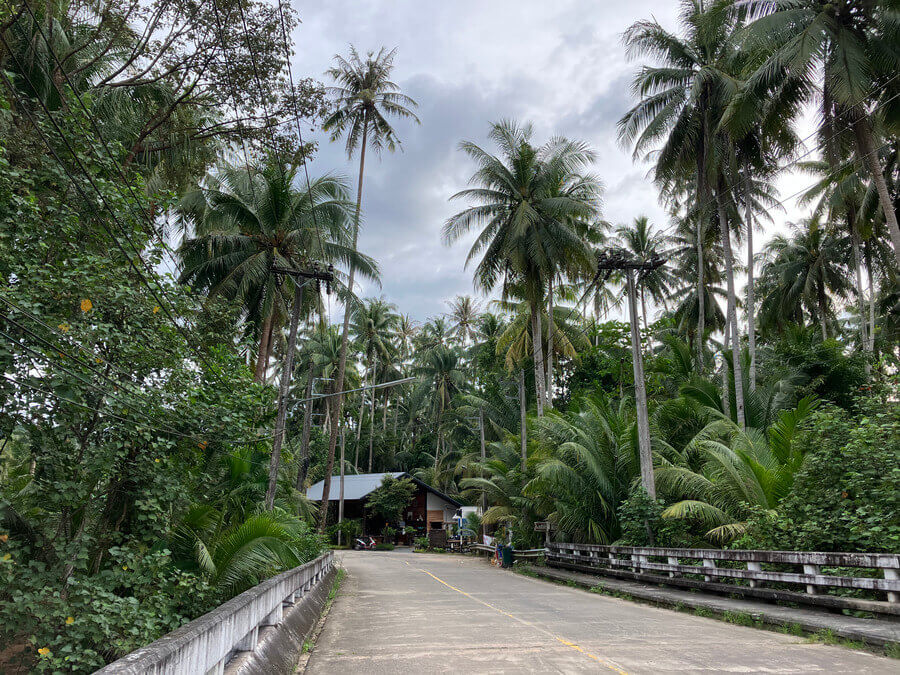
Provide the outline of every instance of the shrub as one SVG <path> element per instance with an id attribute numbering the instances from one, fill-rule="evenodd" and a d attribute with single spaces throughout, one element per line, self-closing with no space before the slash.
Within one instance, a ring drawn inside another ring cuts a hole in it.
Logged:
<path id="1" fill-rule="evenodd" d="M 345 545 L 351 543 L 354 539 L 362 534 L 362 523 L 358 520 L 345 520 L 340 523 L 337 523 L 328 527 L 326 533 L 329 541 L 333 543 L 337 543 L 339 530 L 341 533 L 341 543 Z"/>
<path id="2" fill-rule="evenodd" d="M 637 488 L 628 498 L 621 503 L 617 511 L 622 536 L 616 543 L 628 546 L 656 546 L 669 547 L 690 546 L 690 539 L 687 524 L 681 520 L 661 517 L 665 506 L 662 500 L 651 500 L 644 488 Z"/>
<path id="3" fill-rule="evenodd" d="M 394 550 L 395 546 L 390 543 L 379 543 L 375 545 L 375 550 L 382 551 L 389 551 Z"/>
<path id="4" fill-rule="evenodd" d="M 397 533 L 396 529 L 386 524 L 381 533 L 382 538 L 385 543 L 393 543 L 395 537 Z"/>
<path id="5" fill-rule="evenodd" d="M 424 537 L 418 537 L 414 539 L 414 548 L 421 550 L 427 550 L 429 546 L 428 538 L 423 536 Z"/>
<path id="6" fill-rule="evenodd" d="M 756 509 L 750 520 L 747 534 L 734 545 L 741 547 L 834 551 L 896 552 L 900 548 L 900 407 L 889 400 L 879 401 L 874 397 L 862 406 L 875 412 L 854 418 L 838 408 L 823 409 L 813 415 L 808 428 L 798 440 L 805 454 L 803 465 L 796 475 L 790 492 L 779 505 L 777 513 Z"/>

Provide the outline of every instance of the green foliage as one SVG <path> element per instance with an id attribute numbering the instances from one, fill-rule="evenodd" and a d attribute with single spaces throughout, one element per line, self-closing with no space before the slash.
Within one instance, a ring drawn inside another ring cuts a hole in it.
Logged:
<path id="1" fill-rule="evenodd" d="M 617 512 L 621 534 L 620 538 L 616 543 L 620 545 L 637 546 L 689 547 L 695 543 L 691 541 L 686 522 L 661 517 L 665 506 L 663 500 L 651 500 L 643 488 L 636 488 L 619 506 Z"/>
<path id="2" fill-rule="evenodd" d="M 375 545 L 375 550 L 380 551 L 390 551 L 395 549 L 395 544 L 382 542 Z"/>
<path id="3" fill-rule="evenodd" d="M 782 501 L 777 511 L 757 510 L 750 521 L 746 536 L 734 544 L 743 547 L 807 550 L 896 552 L 900 546 L 900 407 L 888 397 L 875 397 L 866 403 L 864 412 L 854 416 L 833 407 L 814 413 L 799 441 L 804 448 L 806 456 L 789 495 Z"/>
<path id="4" fill-rule="evenodd" d="M 388 525 L 387 525 L 381 530 L 381 535 L 385 543 L 393 543 L 394 538 L 398 530 Z"/>
<path id="5" fill-rule="evenodd" d="M 424 537 L 418 537 L 414 539 L 414 549 L 419 550 L 427 550 L 429 547 L 429 542 L 428 538 L 423 536 Z"/>
<path id="6" fill-rule="evenodd" d="M 387 474 L 383 479 L 381 485 L 369 495 L 366 505 L 367 509 L 383 518 L 389 523 L 397 523 L 403 511 L 410 503 L 416 491 L 416 484 L 409 478 L 395 478 Z"/>
<path id="7" fill-rule="evenodd" d="M 341 538 L 342 544 L 347 545 L 362 534 L 363 529 L 361 520 L 350 519 L 346 519 L 341 522 L 333 524 L 327 528 L 326 533 L 329 541 L 336 543 L 338 539 L 337 535 L 340 530 Z"/>

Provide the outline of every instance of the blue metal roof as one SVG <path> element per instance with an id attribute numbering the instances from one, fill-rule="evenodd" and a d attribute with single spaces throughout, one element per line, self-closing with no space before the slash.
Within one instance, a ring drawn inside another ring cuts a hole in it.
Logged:
<path id="1" fill-rule="evenodd" d="M 404 472 L 391 472 L 387 473 L 353 474 L 345 474 L 344 481 L 344 500 L 357 500 L 363 498 L 381 486 L 384 476 L 390 476 L 397 478 L 408 475 Z M 324 482 L 324 479 L 310 487 L 307 492 L 307 497 L 314 501 L 321 501 Z M 329 495 L 329 501 L 338 501 L 340 496 L 340 475 L 332 477 Z"/>
<path id="2" fill-rule="evenodd" d="M 409 477 L 418 485 L 459 508 L 460 502 L 430 486 L 406 472 L 388 472 L 386 473 L 354 474 L 345 474 L 344 481 L 344 497 L 345 501 L 362 499 L 379 487 L 380 487 L 385 476 L 391 476 L 395 478 Z M 340 500 L 340 475 L 332 476 L 328 502 Z M 313 501 L 321 501 L 324 482 L 324 479 L 310 487 L 307 492 L 307 497 Z"/>

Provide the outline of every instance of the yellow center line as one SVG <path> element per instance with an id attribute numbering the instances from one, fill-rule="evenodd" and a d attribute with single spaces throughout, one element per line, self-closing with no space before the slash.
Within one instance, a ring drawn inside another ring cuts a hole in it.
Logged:
<path id="1" fill-rule="evenodd" d="M 588 657 L 620 675 L 628 675 L 627 671 L 624 670 L 614 664 L 591 653 L 575 643 L 562 638 L 543 628 L 535 624 L 514 615 L 491 604 L 473 596 L 465 591 L 455 587 L 426 570 L 421 568 L 417 568 L 437 581 L 447 587 L 497 612 L 518 622 L 535 629 L 554 639 L 564 645 Z"/>

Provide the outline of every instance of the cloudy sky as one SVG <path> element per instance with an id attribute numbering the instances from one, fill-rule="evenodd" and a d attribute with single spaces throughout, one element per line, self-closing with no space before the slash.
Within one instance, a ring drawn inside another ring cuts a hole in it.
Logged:
<path id="1" fill-rule="evenodd" d="M 677 26 L 677 3 L 671 0 L 631 0 L 627 2 L 556 0 L 435 1 L 431 0 L 331 0 L 321 3 L 295 4 L 302 22 L 294 34 L 297 54 L 294 65 L 296 75 L 321 77 L 336 53 L 346 54 L 351 43 L 361 52 L 398 47 L 393 79 L 419 103 L 420 125 L 398 120 L 396 126 L 404 151 L 368 159 L 364 186 L 364 227 L 360 236 L 360 249 L 379 260 L 383 276 L 381 290 L 371 285 L 363 289 L 366 295 L 382 295 L 418 320 L 447 310 L 447 301 L 459 294 L 474 294 L 470 270 L 465 270 L 466 241 L 449 248 L 441 243 L 440 230 L 445 220 L 464 205 L 448 198 L 465 186 L 474 166 L 456 147 L 462 138 L 485 144 L 489 122 L 505 118 L 533 122 L 538 143 L 556 133 L 589 142 L 599 155 L 595 171 L 605 183 L 604 218 L 614 223 L 626 222 L 643 213 L 661 228 L 670 225 L 647 176 L 648 165 L 633 161 L 630 152 L 616 142 L 616 122 L 633 103 L 629 84 L 637 65 L 627 59 L 620 35 L 634 21 L 653 17 L 674 30 Z M 343 145 L 319 136 L 320 150 L 310 168 L 313 176 L 332 170 L 350 176 L 355 186 L 357 160 L 348 160 Z M 782 194 L 789 194 L 803 185 L 790 178 L 783 181 Z"/>

